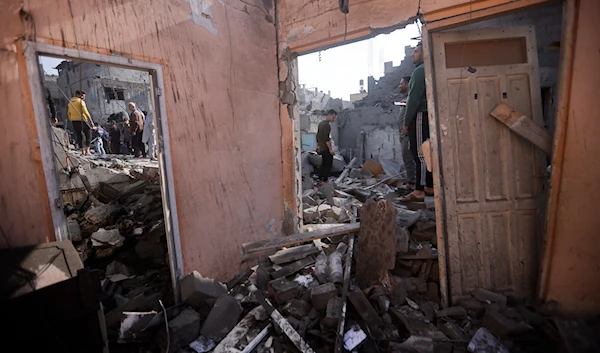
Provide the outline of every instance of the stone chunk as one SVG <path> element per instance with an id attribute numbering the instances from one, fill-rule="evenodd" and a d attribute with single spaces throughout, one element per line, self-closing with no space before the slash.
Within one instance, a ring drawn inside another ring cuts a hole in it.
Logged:
<path id="1" fill-rule="evenodd" d="M 331 210 L 332 206 L 325 204 L 324 204 L 317 206 L 308 208 L 303 210 L 303 219 L 305 223 L 310 223 L 316 221 L 320 218 L 325 215 L 328 215 Z"/>
<path id="2" fill-rule="evenodd" d="M 118 215 L 122 210 L 121 206 L 117 204 L 103 204 L 103 205 L 91 208 L 85 212 L 84 217 L 87 221 L 93 224 L 100 226 L 105 225 L 114 224 Z"/>
<path id="3" fill-rule="evenodd" d="M 436 311 L 436 315 L 438 318 L 443 317 L 463 318 L 467 316 L 467 312 L 463 307 L 459 306 L 454 306 L 442 310 Z"/>
<path id="4" fill-rule="evenodd" d="M 501 294 L 496 293 L 482 288 L 479 288 L 472 292 L 472 295 L 478 300 L 485 303 L 485 302 L 489 301 L 489 302 L 498 304 L 501 308 L 505 308 L 507 303 L 507 297 Z"/>
<path id="5" fill-rule="evenodd" d="M 341 312 L 342 302 L 340 297 L 334 297 L 329 300 L 327 304 L 326 315 L 324 322 L 325 327 L 332 328 L 336 328 L 338 324 L 339 320 L 341 316 Z"/>
<path id="6" fill-rule="evenodd" d="M 443 333 L 428 320 L 424 316 L 421 312 L 413 309 L 408 306 L 402 306 L 398 308 L 391 308 L 390 312 L 402 321 L 402 322 L 411 335 L 415 335 L 420 337 L 424 337 L 436 341 L 446 341 L 448 340 L 447 336 Z"/>
<path id="7" fill-rule="evenodd" d="M 438 322 L 438 328 L 447 336 L 452 340 L 465 341 L 469 339 L 468 335 L 466 334 L 458 324 L 453 321 L 445 320 Z"/>
<path id="8" fill-rule="evenodd" d="M 324 310 L 327 308 L 327 304 L 329 300 L 337 295 L 337 290 L 334 284 L 330 283 L 327 283 L 313 288 L 311 292 L 311 302 L 313 306 L 316 310 Z"/>
<path id="9" fill-rule="evenodd" d="M 520 334 L 528 331 L 531 327 L 522 321 L 516 321 L 508 318 L 499 312 L 491 310 L 487 310 L 485 315 L 483 319 L 483 326 L 502 338 L 515 334 Z"/>
<path id="10" fill-rule="evenodd" d="M 216 280 L 204 277 L 196 271 L 193 272 L 184 277 L 180 282 L 182 300 L 198 309 L 205 317 L 208 314 L 219 296 L 227 293 L 226 287 Z"/>
<path id="11" fill-rule="evenodd" d="M 463 298 L 459 300 L 459 304 L 467 310 L 468 315 L 474 318 L 478 318 L 482 316 L 483 315 L 485 311 L 485 307 L 483 303 L 478 300 L 474 298 L 469 296 L 470 297 Z"/>
<path id="12" fill-rule="evenodd" d="M 308 316 L 312 308 L 310 304 L 302 300 L 296 299 L 292 299 L 283 307 L 282 311 L 284 315 L 290 315 L 300 320 Z"/>
<path id="13" fill-rule="evenodd" d="M 225 294 L 218 297 L 200 332 L 205 337 L 219 341 L 222 339 L 235 327 L 242 312 L 242 307 L 235 299 L 228 295 Z"/>
<path id="14" fill-rule="evenodd" d="M 200 315 L 191 308 L 187 308 L 173 319 L 169 321 L 168 325 L 170 338 L 170 352 L 175 352 L 186 346 L 200 335 L 201 319 Z M 167 337 L 165 330 L 157 330 L 157 343 L 162 348 L 162 352 L 166 350 L 168 344 Z"/>
<path id="15" fill-rule="evenodd" d="M 121 236 L 118 229 L 105 230 L 104 228 L 100 228 L 99 230 L 95 232 L 91 235 L 92 243 L 94 247 L 111 246 L 122 247 L 125 238 Z"/>
<path id="16" fill-rule="evenodd" d="M 81 229 L 79 223 L 75 220 L 68 220 L 67 222 L 68 234 L 71 241 L 81 241 L 82 239 Z"/>
<path id="17" fill-rule="evenodd" d="M 284 304 L 290 300 L 295 298 L 299 295 L 299 290 L 300 284 L 294 281 L 289 281 L 284 278 L 280 278 L 269 282 L 268 286 L 268 290 L 271 295 L 275 300 L 280 305 Z"/>

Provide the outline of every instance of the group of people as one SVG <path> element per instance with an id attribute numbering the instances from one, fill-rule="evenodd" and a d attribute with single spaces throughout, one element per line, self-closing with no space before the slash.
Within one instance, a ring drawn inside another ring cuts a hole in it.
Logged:
<path id="1" fill-rule="evenodd" d="M 429 129 L 423 55 L 423 48 L 419 42 L 412 55 L 412 59 L 416 67 L 410 76 L 403 77 L 399 86 L 400 92 L 407 95 L 405 108 L 401 112 L 399 118 L 400 133 L 403 152 L 402 154 L 407 173 L 408 185 L 412 191 L 408 195 L 401 197 L 401 201 L 408 202 L 417 202 L 424 201 L 425 196 L 430 196 L 434 194 L 432 173 L 428 171 L 424 156 L 419 148 L 429 137 Z M 319 124 L 317 135 L 317 151 L 322 157 L 322 163 L 319 176 L 323 182 L 327 182 L 331 172 L 334 153 L 331 142 L 329 123 L 335 121 L 338 112 L 331 109 L 327 114 L 326 119 Z"/>
<path id="2" fill-rule="evenodd" d="M 76 90 L 76 96 L 71 99 L 68 106 L 68 118 L 72 125 L 76 142 L 80 147 L 83 155 L 91 155 L 90 148 L 92 143 L 100 158 L 106 158 L 106 150 L 112 154 L 128 154 L 132 152 L 135 157 L 149 157 L 156 161 L 156 144 L 152 111 L 144 112 L 132 102 L 128 103 L 128 108 L 130 112 L 129 118 L 124 119 L 122 128 L 118 127 L 116 121 L 110 120 L 107 130 L 93 121 L 85 103 L 85 92 Z"/>

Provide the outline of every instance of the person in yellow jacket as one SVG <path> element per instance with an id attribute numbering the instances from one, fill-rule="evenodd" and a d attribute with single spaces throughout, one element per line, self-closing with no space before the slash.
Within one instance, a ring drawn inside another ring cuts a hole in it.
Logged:
<path id="1" fill-rule="evenodd" d="M 68 119 L 72 122 L 76 140 L 80 147 L 83 155 L 90 155 L 91 130 L 94 126 L 90 115 L 85 103 L 85 92 L 81 91 L 76 91 L 76 96 L 72 98 L 68 105 Z"/>

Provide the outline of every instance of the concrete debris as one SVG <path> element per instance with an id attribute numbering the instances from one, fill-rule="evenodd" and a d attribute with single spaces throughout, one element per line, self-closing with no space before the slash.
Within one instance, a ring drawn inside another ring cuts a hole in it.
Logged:
<path id="1" fill-rule="evenodd" d="M 200 333 L 205 337 L 219 341 L 222 339 L 235 327 L 242 312 L 242 307 L 234 298 L 226 294 L 224 294 L 218 297 L 203 325 Z"/>
<path id="2" fill-rule="evenodd" d="M 311 302 L 313 306 L 316 310 L 324 310 L 327 308 L 327 304 L 333 297 L 337 296 L 337 290 L 334 284 L 330 283 L 326 283 L 319 286 L 313 288 L 311 292 Z"/>
<path id="3" fill-rule="evenodd" d="M 481 352 L 498 353 L 509 353 L 509 350 L 491 333 L 485 328 L 481 327 L 477 331 L 470 341 L 468 345 L 468 351 L 475 353 Z"/>
<path id="4" fill-rule="evenodd" d="M 353 325 L 344 335 L 344 348 L 349 351 L 353 351 L 356 348 L 365 340 L 366 340 L 367 336 L 363 330 L 361 329 L 359 325 Z"/>
<path id="5" fill-rule="evenodd" d="M 180 282 L 181 297 L 184 302 L 191 305 L 197 309 L 203 314 L 208 315 L 218 297 L 227 293 L 226 287 L 221 283 L 213 279 L 203 277 L 198 271 L 193 271 L 193 272 L 184 277 Z"/>
<path id="6" fill-rule="evenodd" d="M 114 229 L 108 230 L 101 228 L 95 232 L 91 235 L 92 243 L 94 247 L 112 246 L 121 247 L 126 239 L 120 235 L 119 229 Z"/>
<path id="7" fill-rule="evenodd" d="M 482 302 L 496 303 L 502 308 L 506 307 L 507 301 L 507 297 L 501 294 L 490 291 L 482 288 L 477 288 L 472 294 L 476 299 Z"/>
<path id="8" fill-rule="evenodd" d="M 212 351 L 215 348 L 216 344 L 214 340 L 206 338 L 200 335 L 197 339 L 189 344 L 189 347 L 198 353 L 204 353 Z"/>
<path id="9" fill-rule="evenodd" d="M 190 308 L 187 308 L 176 317 L 168 322 L 169 335 L 167 336 L 165 330 L 157 330 L 156 342 L 163 351 L 166 351 L 168 345 L 169 347 L 169 352 L 174 352 L 188 345 L 196 339 L 200 335 L 201 323 L 201 317 L 197 312 Z"/>

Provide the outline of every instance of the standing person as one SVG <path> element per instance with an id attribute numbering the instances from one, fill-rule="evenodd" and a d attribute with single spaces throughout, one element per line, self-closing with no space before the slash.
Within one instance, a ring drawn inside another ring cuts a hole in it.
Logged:
<path id="1" fill-rule="evenodd" d="M 129 130 L 131 134 L 132 138 L 132 143 L 134 151 L 134 157 L 142 157 L 143 153 L 143 146 L 142 137 L 144 126 L 144 119 L 143 115 L 136 107 L 135 103 L 129 101 L 128 107 L 131 112 L 130 117 L 130 126 Z"/>
<path id="2" fill-rule="evenodd" d="M 132 137 L 130 131 L 130 121 L 128 117 L 123 120 L 123 126 L 121 132 L 121 134 L 123 137 L 122 153 L 127 155 L 131 153 L 132 151 Z"/>
<path id="3" fill-rule="evenodd" d="M 76 91 L 76 96 L 71 99 L 68 106 L 68 118 L 72 123 L 75 134 L 75 138 L 81 149 L 82 155 L 90 155 L 91 130 L 94 126 L 91 117 L 84 101 L 86 93 L 82 91 Z"/>
<path id="4" fill-rule="evenodd" d="M 331 169 L 335 153 L 333 150 L 330 135 L 331 128 L 329 123 L 335 121 L 337 114 L 336 110 L 329 110 L 326 119 L 319 123 L 317 135 L 317 151 L 322 157 L 322 163 L 319 174 L 321 182 L 327 182 L 331 173 Z"/>
<path id="5" fill-rule="evenodd" d="M 109 141 L 110 149 L 112 154 L 120 154 L 121 152 L 121 144 L 120 140 L 121 138 L 121 134 L 119 130 L 116 125 L 116 123 L 113 119 L 109 123 Z"/>
<path id="6" fill-rule="evenodd" d="M 106 153 L 104 149 L 103 137 L 105 132 L 105 130 L 99 125 L 97 125 L 92 128 L 94 136 L 93 142 L 96 150 L 97 155 L 98 153 L 99 158 L 106 158 Z"/>
<path id="7" fill-rule="evenodd" d="M 432 173 L 427 170 L 425 159 L 423 155 L 419 150 L 423 142 L 429 138 L 429 130 L 425 81 L 422 44 L 420 42 L 415 49 L 412 55 L 413 63 L 417 66 L 411 75 L 409 91 L 405 112 L 404 121 L 403 132 L 409 136 L 410 142 L 410 148 L 415 162 L 416 170 L 416 189 L 408 195 L 400 198 L 401 201 L 423 201 L 426 195 L 433 195 L 433 180 Z"/>
<path id="8" fill-rule="evenodd" d="M 151 109 L 145 117 L 144 128 L 142 136 L 142 142 L 148 144 L 148 154 L 151 160 L 156 160 L 156 148 L 155 131 L 153 117 L 153 113 Z"/>
<path id="9" fill-rule="evenodd" d="M 411 190 L 415 190 L 416 186 L 416 180 L 415 163 L 410 147 L 410 141 L 409 136 L 404 133 L 402 128 L 404 124 L 404 120 L 405 106 L 400 111 L 398 124 L 400 128 L 400 139 L 402 150 L 402 157 L 407 174 L 407 178 L 408 184 Z M 404 76 L 401 80 L 398 88 L 399 88 L 401 94 L 405 95 L 405 98 L 401 102 L 406 103 L 406 96 L 409 91 L 410 76 Z"/>

